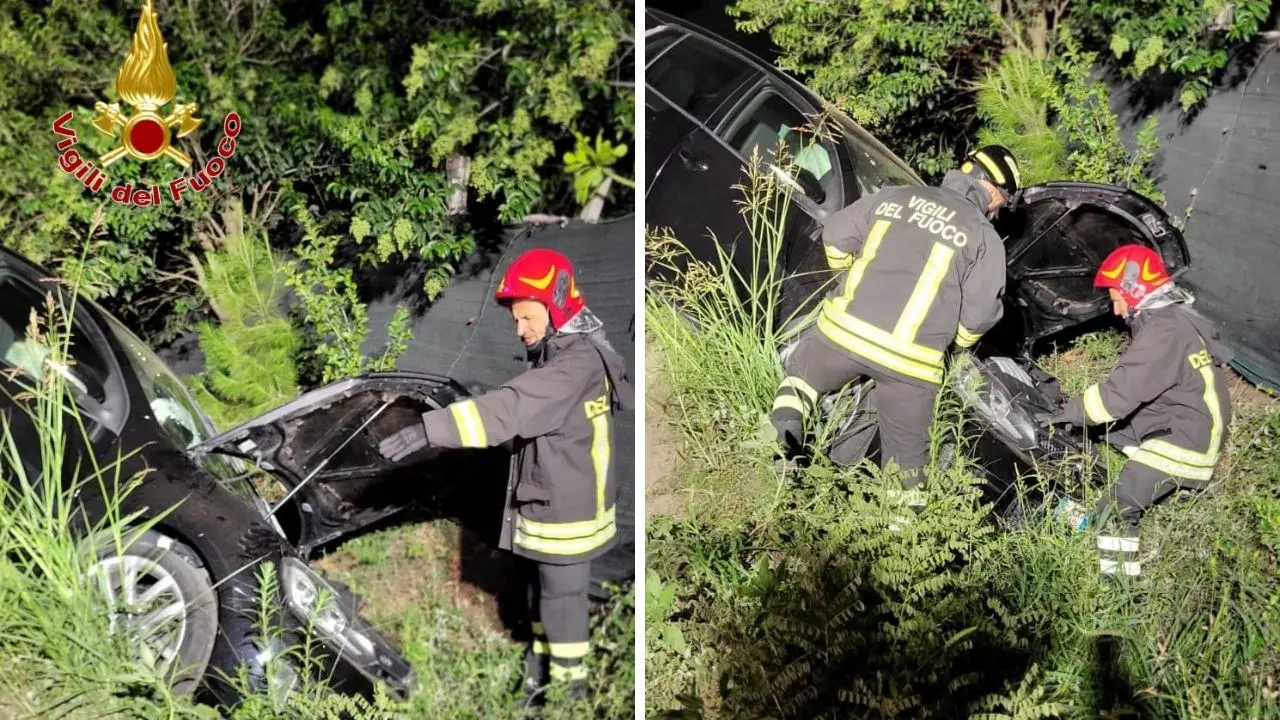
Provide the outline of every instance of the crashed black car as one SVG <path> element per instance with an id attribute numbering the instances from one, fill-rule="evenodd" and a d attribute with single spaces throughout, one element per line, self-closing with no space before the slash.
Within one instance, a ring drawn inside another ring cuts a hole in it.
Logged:
<path id="1" fill-rule="evenodd" d="M 119 475 L 124 480 L 146 471 L 142 483 L 123 500 L 122 512 L 160 521 L 120 553 L 113 547 L 101 547 L 91 570 L 114 629 L 150 646 L 179 692 L 195 692 L 199 698 L 229 704 L 238 700 L 237 686 L 227 680 L 246 668 L 253 690 L 272 684 L 287 690 L 296 680 L 296 669 L 287 662 L 266 663 L 309 626 L 318 637 L 325 673 L 339 690 L 368 694 L 376 682 L 384 682 L 394 696 L 409 693 L 414 679 L 409 663 L 370 625 L 355 612 L 352 594 L 318 574 L 270 520 L 265 502 L 249 481 L 255 469 L 229 459 L 203 455 L 193 449 L 214 436 L 213 424 L 177 378 L 147 346 L 101 307 L 82 298 L 76 301 L 71 330 L 71 365 L 54 364 L 25 333 L 33 308 L 42 317 L 47 293 L 72 307 L 61 284 L 44 271 L 11 252 L 0 249 L 0 408 L 19 448 L 28 479 L 78 488 L 83 532 L 103 518 L 105 503 L 94 482 L 79 483 L 76 459 L 91 455 L 104 467 L 124 456 Z M 68 433 L 64 477 L 43 477 L 36 427 L 24 406 L 22 377 L 40 376 L 48 364 L 65 377 L 87 431 Z M 267 561 L 276 564 L 282 612 L 274 614 L 282 635 L 271 645 L 253 624 L 259 615 L 258 567 Z"/>
<path id="2" fill-rule="evenodd" d="M 1016 520 L 1021 506 L 1015 505 L 1017 478 L 1032 475 L 1038 467 L 1065 468 L 1073 483 L 1088 483 L 1097 458 L 1082 436 L 1062 432 L 1052 433 L 1036 424 L 1035 416 L 1057 409 L 1063 399 L 1057 380 L 1037 366 L 1032 354 L 1040 341 L 1108 316 L 1110 303 L 1106 293 L 1093 287 L 1092 278 L 1105 256 L 1120 245 L 1138 243 L 1158 251 L 1175 280 L 1189 270 L 1190 258 L 1185 240 L 1163 210 L 1143 196 L 1123 188 L 1085 183 L 1058 182 L 1023 189 L 994 223 L 1005 241 L 1008 271 L 1003 319 L 951 373 L 953 387 L 969 412 L 972 445 L 985 481 L 984 498 L 1005 519 Z M 854 385 L 844 399 L 852 410 L 832 433 L 826 450 L 833 461 L 846 466 L 877 455 L 878 447 L 874 382 L 868 381 Z M 838 399 L 825 400 L 829 416 Z M 947 464 L 947 448 L 938 462 Z"/>

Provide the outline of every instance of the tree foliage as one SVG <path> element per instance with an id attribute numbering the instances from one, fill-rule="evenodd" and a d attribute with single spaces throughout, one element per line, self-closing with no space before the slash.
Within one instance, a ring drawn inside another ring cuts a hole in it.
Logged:
<path id="1" fill-rule="evenodd" d="M 286 180 L 315 212 L 324 233 L 337 234 L 362 262 L 378 264 L 393 258 L 422 258 L 447 277 L 456 261 L 473 250 L 476 228 L 521 217 L 531 211 L 570 212 L 574 201 L 571 180 L 560 165 L 560 154 L 574 148 L 574 131 L 625 139 L 632 131 L 632 4 L 616 0 L 451 0 L 443 3 L 271 2 L 267 0 L 156 2 L 157 15 L 177 82 L 177 102 L 197 102 L 203 126 L 177 145 L 202 165 L 220 136 L 223 117 L 234 110 L 244 119 L 235 155 L 213 188 L 152 209 L 118 206 L 57 169 L 51 121 L 72 108 L 81 151 L 93 158 L 116 144 L 90 127 L 94 101 L 116 102 L 115 80 L 139 15 L 140 2 L 83 3 L 60 0 L 40 4 L 0 0 L 0 224 L 0 242 L 58 270 L 96 209 L 105 208 L 105 218 L 95 239 L 109 241 L 87 267 L 115 309 L 137 323 L 139 307 L 173 309 L 175 288 L 155 306 L 134 302 L 136 291 L 156 285 L 161 271 L 182 268 L 191 249 L 218 250 L 220 210 L 227 202 L 265 197 Z M 162 185 L 182 172 L 167 160 L 140 164 L 126 158 L 109 167 L 111 184 Z M 452 156 L 469 157 L 471 206 L 465 215 L 446 214 L 446 200 L 454 191 L 445 166 Z M 264 215 L 252 219 L 273 230 L 278 250 L 292 251 L 296 218 L 264 203 Z M 175 329 L 188 322 L 179 316 L 169 323 Z"/>
<path id="2" fill-rule="evenodd" d="M 818 3 L 798 1 L 736 0 L 728 9 L 744 32 L 767 31 L 782 53 L 778 63 L 865 124 L 926 175 L 937 175 L 967 149 L 977 129 L 973 89 L 993 72 L 997 81 L 1010 79 L 1010 73 L 1037 69 L 1029 65 L 1004 66 L 1001 54 L 1021 48 L 1037 61 L 1055 60 L 1064 39 L 1114 65 L 1126 78 L 1137 79 L 1172 73 L 1181 83 L 1180 100 L 1184 110 L 1202 102 L 1228 61 L 1231 52 L 1252 40 L 1270 11 L 1265 0 L 1101 0 L 933 0 L 929 2 L 845 0 Z M 1042 156 L 1045 128 L 1036 115 L 1021 121 L 1035 136 L 1022 144 L 1052 166 L 1052 158 Z M 1035 85 L 1043 76 L 1020 78 L 1029 84 L 1010 89 L 1015 93 L 1042 94 L 1044 88 Z"/>
<path id="3" fill-rule="evenodd" d="M 1216 74 L 1228 65 L 1230 52 L 1254 37 L 1271 11 L 1270 3 L 1265 0 L 1103 0 L 1099 2 L 1077 3 L 1072 22 L 1090 42 L 1092 48 L 1108 47 L 1126 77 L 1137 78 L 1152 74 L 1173 74 L 1181 80 L 1179 103 L 1184 110 L 1192 108 L 1208 97 Z"/>
<path id="4" fill-rule="evenodd" d="M 977 112 L 983 123 L 978 135 L 978 144 L 996 143 L 1009 147 L 1019 160 L 1024 184 L 1031 185 L 1054 180 L 1069 179 L 1127 186 L 1160 204 L 1165 198 L 1149 173 L 1159 147 L 1155 118 L 1148 118 L 1139 131 L 1135 150 L 1131 153 L 1121 140 L 1119 122 L 1111 107 L 1109 89 L 1094 76 L 1095 53 L 1082 52 L 1074 41 L 1068 39 L 1054 60 L 1041 60 L 1025 47 L 1011 49 L 1002 56 L 1000 64 L 979 83 Z"/>
<path id="5" fill-rule="evenodd" d="M 998 48 L 999 21 L 986 3 L 975 0 L 942 0 L 924 3 L 901 0 L 838 0 L 820 3 L 767 0 L 736 0 L 727 11 L 738 19 L 739 28 L 750 33 L 767 30 L 782 52 L 779 65 L 798 75 L 818 93 L 834 101 L 855 119 L 873 130 L 926 174 L 934 174 L 948 166 L 951 147 L 973 130 L 972 117 L 959 111 L 973 100 L 964 83 L 975 78 L 985 64 L 987 55 Z M 940 128 L 935 120 L 946 116 L 949 122 Z"/>
<path id="6" fill-rule="evenodd" d="M 207 253 L 202 259 L 193 258 L 193 266 L 202 295 L 212 308 L 218 320 L 201 322 L 197 329 L 206 369 L 193 385 L 201 404 L 220 427 L 226 428 L 254 417 L 293 398 L 297 394 L 298 374 L 295 357 L 301 347 L 301 336 L 289 321 L 283 302 L 285 271 L 260 229 L 251 228 L 228 236 L 221 250 Z"/>

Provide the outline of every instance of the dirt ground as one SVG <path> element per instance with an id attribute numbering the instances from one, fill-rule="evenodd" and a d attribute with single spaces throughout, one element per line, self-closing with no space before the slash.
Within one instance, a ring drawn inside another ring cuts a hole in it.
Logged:
<path id="1" fill-rule="evenodd" d="M 678 437 L 666 421 L 666 405 L 670 398 L 670 392 L 660 382 L 662 356 L 654 350 L 655 342 L 650 338 L 645 344 L 646 379 L 645 396 L 646 409 L 645 430 L 645 491 L 646 495 L 645 510 L 646 519 L 656 515 L 671 514 L 679 507 L 680 499 L 671 488 L 671 481 L 680 466 Z"/>

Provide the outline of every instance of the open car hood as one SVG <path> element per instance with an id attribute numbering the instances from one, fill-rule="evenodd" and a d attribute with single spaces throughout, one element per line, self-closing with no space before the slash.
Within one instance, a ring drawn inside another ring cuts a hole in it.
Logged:
<path id="1" fill-rule="evenodd" d="M 1018 354 L 1028 354 L 1032 345 L 1041 339 L 1109 313 L 1108 294 L 1092 286 L 1095 272 L 1107 255 L 1121 245 L 1139 243 L 1158 251 L 1175 280 L 1189 269 L 1190 256 L 1183 234 L 1169 222 L 1168 215 L 1150 200 L 1126 188 L 1088 183 L 1055 182 L 1026 188 L 1019 193 L 1012 206 L 996 220 L 996 229 L 1005 240 L 1008 274 L 1006 318 L 1016 319 L 1022 327 L 1014 328 Z"/>
<path id="2" fill-rule="evenodd" d="M 447 405 L 469 393 L 462 385 L 446 377 L 410 372 L 384 372 L 336 381 L 310 392 L 193 448 L 195 455 L 219 454 L 236 457 L 278 480 L 282 497 L 264 496 L 280 531 L 305 554 L 322 545 L 368 526 L 410 505 L 421 505 L 465 480 L 472 485 L 467 495 L 484 504 L 489 516 L 495 506 L 480 486 L 494 486 L 500 505 L 506 477 L 507 455 L 500 451 L 489 453 L 427 449 L 393 464 L 378 452 L 379 441 L 420 419 L 421 413 Z"/>

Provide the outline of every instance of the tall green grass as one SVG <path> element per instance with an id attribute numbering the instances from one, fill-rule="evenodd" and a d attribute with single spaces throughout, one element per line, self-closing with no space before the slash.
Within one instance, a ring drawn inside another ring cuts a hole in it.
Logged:
<path id="1" fill-rule="evenodd" d="M 872 468 L 835 468 L 818 456 L 808 468 L 775 469 L 772 448 L 757 431 L 782 372 L 776 358 L 778 338 L 764 333 L 750 304 L 734 304 L 725 288 L 733 271 L 716 262 L 696 264 L 649 292 L 647 324 L 669 399 L 664 410 L 680 439 L 686 466 L 663 490 L 691 499 L 674 513 L 652 517 L 648 526 L 647 711 L 654 717 L 1143 718 L 1275 718 L 1280 674 L 1280 583 L 1276 571 L 1280 503 L 1280 411 L 1274 404 L 1238 406 L 1219 483 L 1202 497 L 1160 505 L 1143 521 L 1143 546 L 1160 548 L 1138 581 L 1100 577 L 1092 534 L 1071 532 L 1045 511 L 1032 512 L 1023 528 L 1013 533 L 997 527 L 982 504 L 961 417 L 952 398 L 940 398 L 934 430 L 934 447 L 955 442 L 962 451 L 954 466 L 926 469 L 929 506 L 903 533 L 889 531 L 894 513 L 885 492 L 894 484 Z M 1086 336 L 1067 357 L 1046 363 L 1075 392 L 1104 376 L 1121 345 L 1118 335 Z M 678 239 L 658 236 L 657 241 L 678 248 Z"/>
<path id="2" fill-rule="evenodd" d="M 117 553 L 162 516 L 146 521 L 120 513 L 120 503 L 142 478 L 122 476 L 121 457 L 104 465 L 91 455 L 71 455 L 68 437 L 88 438 L 63 374 L 71 366 L 67 317 L 74 313 L 74 295 L 66 305 L 49 294 L 43 315 L 33 314 L 24 342 L 39 344 L 46 353 L 39 378 L 8 371 L 19 390 L 11 399 L 16 410 L 0 419 L 0 599 L 0 717 L 187 717 L 197 715 L 195 708 L 169 691 L 169 670 L 122 635 L 109 633 L 109 619 L 90 572 L 98 548 L 114 548 Z M 101 520 L 91 523 L 79 513 L 79 493 L 100 493 L 107 511 Z M 37 448 L 27 445 L 34 439 L 15 428 L 30 423 Z M 33 476 L 23 459 L 38 459 Z M 64 484 L 64 476 L 76 480 Z"/>

